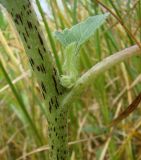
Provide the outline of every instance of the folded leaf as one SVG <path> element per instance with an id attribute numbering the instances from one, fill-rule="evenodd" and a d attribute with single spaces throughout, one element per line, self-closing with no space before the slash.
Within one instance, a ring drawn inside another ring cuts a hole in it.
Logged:
<path id="1" fill-rule="evenodd" d="M 78 63 L 79 65 L 78 60 L 79 60 L 78 56 L 80 55 L 76 55 L 74 54 L 76 49 L 76 43 L 72 43 L 68 45 L 65 49 L 65 59 L 64 63 L 62 67 L 64 75 L 61 76 L 61 83 L 64 87 L 69 88 L 71 88 L 74 84 L 74 83 L 76 80 L 78 76 Z"/>
<path id="2" fill-rule="evenodd" d="M 107 17 L 108 17 L 109 13 L 105 13 L 107 14 L 103 14 L 94 16 L 88 18 L 84 21 L 80 23 L 75 25 L 71 28 L 70 29 L 66 29 L 61 32 L 56 31 L 54 34 L 56 38 L 57 39 L 59 40 L 61 44 L 65 47 L 74 42 L 77 44 L 77 48 L 82 44 L 88 40 L 95 32 L 104 22 Z"/>

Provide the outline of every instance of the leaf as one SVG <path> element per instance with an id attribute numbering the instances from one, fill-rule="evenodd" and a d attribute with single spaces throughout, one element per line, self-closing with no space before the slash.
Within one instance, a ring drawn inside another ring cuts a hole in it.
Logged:
<path id="1" fill-rule="evenodd" d="M 0 13 L 0 29 L 2 29 L 2 30 L 6 28 L 7 24 L 7 23 L 1 10 Z"/>
<path id="2" fill-rule="evenodd" d="M 15 112 L 18 117 L 22 122 L 25 126 L 29 123 L 28 122 L 27 118 L 21 108 L 17 105 L 15 105 L 11 104 L 11 107 L 14 112 Z"/>
<path id="3" fill-rule="evenodd" d="M 108 17 L 109 13 L 105 13 L 107 14 L 103 14 L 94 16 L 88 18 L 84 21 L 78 24 L 73 26 L 72 28 L 68 29 L 66 29 L 61 32 L 56 31 L 54 34 L 57 40 L 59 40 L 61 44 L 65 47 L 74 42 L 77 44 L 77 48 L 78 47 L 88 40 L 95 32 L 104 22 L 107 17 Z"/>
<path id="4" fill-rule="evenodd" d="M 76 63 L 76 56 L 74 55 L 76 48 L 76 43 L 72 43 L 68 45 L 65 49 L 65 60 L 63 66 L 63 71 L 65 71 L 69 69 L 71 71 L 73 67 Z"/>
<path id="5" fill-rule="evenodd" d="M 74 84 L 78 77 L 79 73 L 78 74 L 79 56 L 79 52 L 80 46 L 88 40 L 102 24 L 105 20 L 109 14 L 107 13 L 105 14 L 99 15 L 87 18 L 86 20 L 76 25 L 75 25 L 70 29 L 65 29 L 62 33 L 57 31 L 54 33 L 55 36 L 65 48 L 65 52 L 64 57 L 65 55 L 65 61 L 63 65 L 63 75 L 61 75 L 61 83 L 64 87 L 69 88 L 73 87 Z"/>
<path id="6" fill-rule="evenodd" d="M 76 43 L 72 43 L 68 45 L 65 49 L 65 59 L 64 63 L 62 67 L 64 75 L 61 76 L 61 83 L 64 87 L 71 88 L 74 84 L 74 83 L 76 80 L 78 76 L 78 56 L 80 55 L 76 55 L 74 54 L 76 49 Z"/>

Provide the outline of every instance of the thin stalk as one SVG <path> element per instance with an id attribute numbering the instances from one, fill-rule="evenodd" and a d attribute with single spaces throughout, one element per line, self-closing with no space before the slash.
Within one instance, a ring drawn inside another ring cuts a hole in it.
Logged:
<path id="1" fill-rule="evenodd" d="M 52 47 L 52 49 L 56 63 L 60 76 L 62 74 L 62 70 L 61 66 L 57 52 L 55 45 L 55 43 L 53 39 L 52 34 L 50 30 L 49 26 L 46 19 L 41 6 L 39 0 L 36 0 L 36 5 L 37 3 L 38 8 L 43 20 L 45 26 L 46 32 L 47 32 L 51 47 Z"/>
<path id="2" fill-rule="evenodd" d="M 78 4 L 77 0 L 74 0 L 73 13 L 73 25 L 77 23 L 77 2 Z"/>
<path id="3" fill-rule="evenodd" d="M 129 58 L 130 57 L 140 55 L 140 49 L 137 45 L 133 45 L 135 46 L 132 46 L 116 53 L 104 59 L 100 62 L 98 63 L 90 69 L 78 79 L 71 91 L 69 92 L 63 100 L 62 102 L 62 106 L 69 105 L 67 104 L 71 103 L 74 98 L 82 92 L 84 88 L 93 82 L 98 76 L 99 75 L 104 72 L 118 63 L 119 63 Z"/>
<path id="4" fill-rule="evenodd" d="M 14 55 L 12 51 L 8 45 L 8 44 L 1 30 L 0 31 L 0 40 L 1 44 L 4 48 L 10 58 L 14 63 L 17 67 L 18 66 L 18 62 Z"/>
<path id="5" fill-rule="evenodd" d="M 121 16 L 118 10 L 113 1 L 109 1 L 110 5 L 111 4 L 119 18 L 121 19 Z"/>
<path id="6" fill-rule="evenodd" d="M 27 112 L 26 107 L 24 103 L 23 102 L 23 101 L 18 93 L 11 80 L 9 76 L 8 75 L 8 74 L 3 66 L 2 62 L 0 60 L 0 66 L 1 70 L 5 77 L 8 83 L 16 98 L 24 114 L 26 118 L 28 123 L 29 123 L 30 126 L 33 131 L 34 135 L 36 136 L 37 140 L 40 145 L 43 144 L 40 136 L 37 130 L 37 129 L 29 115 L 28 110 Z"/>
<path id="7" fill-rule="evenodd" d="M 115 18 L 116 19 L 117 19 L 120 24 L 121 24 L 124 29 L 128 34 L 130 37 L 130 39 L 131 37 L 133 41 L 134 39 L 134 43 L 135 41 L 137 45 L 141 48 L 141 44 L 140 43 L 136 38 L 125 25 L 121 19 L 111 10 L 101 2 L 98 0 L 95 1 L 99 4 L 112 14 Z"/>
<path id="8" fill-rule="evenodd" d="M 64 21 L 64 16 L 62 15 L 61 10 L 58 5 L 58 2 L 56 0 L 52 1 L 54 2 L 54 6 L 55 6 L 57 12 L 57 16 L 59 19 L 62 31 L 64 28 L 65 30 L 65 25 L 63 19 Z"/>
<path id="9" fill-rule="evenodd" d="M 52 14 L 54 18 L 55 25 L 57 30 L 59 29 L 59 27 L 56 14 L 55 15 L 55 10 L 54 9 L 52 0 L 49 0 L 49 3 L 51 7 Z"/>
<path id="10" fill-rule="evenodd" d="M 70 9 L 67 4 L 66 0 L 62 0 L 63 5 L 65 10 L 65 13 L 69 16 L 67 17 L 71 17 L 72 14 Z"/>

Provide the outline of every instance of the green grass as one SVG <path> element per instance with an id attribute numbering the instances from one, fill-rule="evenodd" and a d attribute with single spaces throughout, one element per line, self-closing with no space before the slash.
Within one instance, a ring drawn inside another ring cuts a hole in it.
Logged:
<path id="1" fill-rule="evenodd" d="M 96 158 L 96 160 L 121 160 L 125 159 L 132 160 L 139 160 L 141 157 L 140 149 L 141 123 L 140 115 L 141 111 L 140 107 L 135 111 L 126 119 L 119 124 L 114 130 L 105 128 L 113 119 L 117 115 L 129 105 L 141 90 L 140 79 L 132 86 L 137 79 L 141 72 L 141 57 L 137 56 L 129 59 L 122 63 L 116 65 L 96 78 L 90 86 L 86 87 L 81 96 L 76 96 L 74 101 L 71 105 L 69 115 L 69 142 L 79 141 L 75 144 L 70 145 L 69 150 L 70 160 L 91 160 Z M 48 145 L 47 128 L 48 125 L 46 121 L 47 117 L 45 104 L 40 101 L 39 87 L 35 78 L 31 72 L 18 81 L 13 86 L 12 81 L 23 75 L 28 71 L 29 67 L 28 61 L 26 55 L 15 31 L 11 26 L 11 21 L 8 19 L 6 14 L 0 14 L 0 26 L 2 35 L 6 41 L 7 45 L 0 39 L 0 70 L 0 155 L 0 159 L 5 160 L 15 160 L 22 156 L 24 157 L 29 152 L 36 151 L 28 157 L 33 160 L 44 159 L 43 152 L 39 151 L 41 145 Z M 141 37 L 140 20 L 141 14 L 141 1 L 126 0 L 128 1 L 101 0 L 101 2 L 119 18 L 129 31 L 130 35 L 111 14 L 107 21 L 87 43 L 81 49 L 80 69 L 82 74 L 104 58 L 109 56 L 140 41 Z M 51 35 L 53 31 L 63 29 L 83 20 L 90 15 L 100 14 L 107 10 L 94 0 L 76 0 L 70 1 L 62 0 L 64 9 L 64 12 L 57 3 L 57 1 L 46 0 L 50 7 L 52 12 L 52 19 L 40 11 L 43 19 L 41 23 L 47 36 L 51 52 L 53 51 L 56 63 L 61 73 L 61 66 L 63 59 L 64 50 L 57 41 L 55 41 Z M 6 89 L 2 89 L 8 84 L 10 86 Z M 48 148 L 44 147 L 45 152 Z M 81 142 L 82 139 L 87 141 Z M 36 139 L 40 139 L 39 143 Z M 9 50 L 6 49 L 8 45 Z M 112 132 L 110 136 L 108 134 Z M 135 37 L 130 36 L 131 34 Z"/>

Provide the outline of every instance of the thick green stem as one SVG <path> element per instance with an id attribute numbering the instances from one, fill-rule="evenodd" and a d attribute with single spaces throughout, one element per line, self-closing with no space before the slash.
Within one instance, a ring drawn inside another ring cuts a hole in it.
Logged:
<path id="1" fill-rule="evenodd" d="M 49 138 L 51 148 L 50 160 L 67 160 L 68 151 L 67 148 L 67 113 L 63 111 L 65 110 L 64 108 L 60 106 L 61 100 L 64 92 L 64 88 L 60 85 L 59 78 L 57 73 L 56 68 L 53 63 L 53 58 L 51 54 L 48 49 L 46 40 L 45 39 L 39 24 L 37 17 L 30 1 L 28 0 L 0 0 L 0 2 L 7 10 L 11 15 L 16 27 L 17 31 L 18 31 L 24 46 L 26 52 L 30 62 L 32 69 L 36 76 L 40 85 L 42 96 L 47 106 L 47 110 L 49 126 L 50 137 Z"/>
<path id="2" fill-rule="evenodd" d="M 63 112 L 57 115 L 54 116 L 56 117 L 51 123 L 49 120 L 49 129 L 48 127 L 49 133 L 49 140 L 51 152 L 50 151 L 51 155 L 50 153 L 50 159 L 55 160 L 67 160 L 68 156 L 68 147 L 67 130 L 67 112 Z M 55 137 L 57 138 L 54 138 Z"/>

